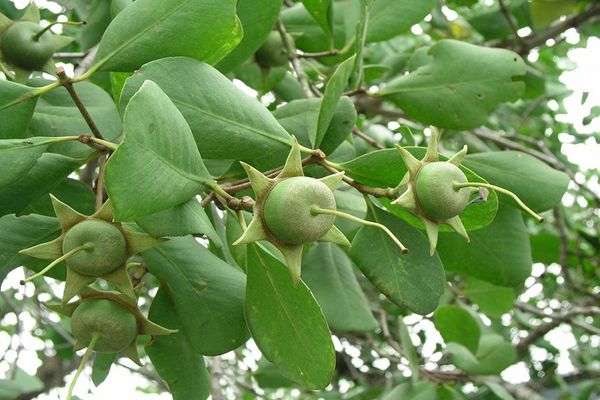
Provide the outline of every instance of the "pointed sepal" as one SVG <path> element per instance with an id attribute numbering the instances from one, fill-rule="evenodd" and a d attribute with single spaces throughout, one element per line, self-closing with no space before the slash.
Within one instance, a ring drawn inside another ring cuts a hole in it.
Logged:
<path id="1" fill-rule="evenodd" d="M 292 135 L 292 146 L 289 154 L 283 168 L 277 177 L 280 178 L 284 178 L 300 176 L 304 176 L 301 155 L 298 140 Z"/>
<path id="2" fill-rule="evenodd" d="M 265 196 L 270 189 L 272 185 L 272 180 L 268 178 L 258 170 L 246 163 L 240 161 L 240 163 L 246 172 L 251 186 L 253 190 L 258 198 Z"/>
<path id="3" fill-rule="evenodd" d="M 153 336 L 168 335 L 173 334 L 178 332 L 178 330 L 170 329 L 161 326 L 151 321 L 144 317 L 141 321 L 140 328 L 140 334 L 144 334 Z"/>
<path id="4" fill-rule="evenodd" d="M 430 256 L 432 256 L 435 252 L 437 244 L 439 231 L 439 224 L 435 222 L 429 220 L 425 218 L 421 219 L 423 220 L 425 227 L 430 246 Z"/>
<path id="5" fill-rule="evenodd" d="M 414 177 L 420 168 L 422 163 L 403 147 L 397 144 L 396 147 L 399 152 L 402 159 L 411 177 Z"/>
<path id="6" fill-rule="evenodd" d="M 429 162 L 435 162 L 439 161 L 439 155 L 438 148 L 440 135 L 441 133 L 437 128 L 431 127 L 431 134 L 428 145 L 426 153 L 422 161 Z"/>
<path id="7" fill-rule="evenodd" d="M 397 205 L 411 212 L 416 213 L 417 211 L 417 206 L 415 196 L 412 187 L 408 187 L 406 191 L 391 203 L 392 204 Z"/>
<path id="8" fill-rule="evenodd" d="M 466 155 L 468 151 L 468 147 L 469 146 L 465 145 L 462 149 L 449 159 L 446 161 L 458 167 L 461 163 Z"/>
<path id="9" fill-rule="evenodd" d="M 38 23 L 40 22 L 40 13 L 39 9 L 35 3 L 36 2 L 31 2 L 29 6 L 26 9 L 22 17 L 21 17 L 20 21 L 28 21 Z"/>
<path id="10" fill-rule="evenodd" d="M 107 222 L 112 223 L 114 219 L 114 209 L 112 205 L 112 203 L 109 198 L 104 204 L 103 204 L 99 210 L 94 213 L 91 217 L 97 219 L 103 220 Z"/>
<path id="11" fill-rule="evenodd" d="M 134 292 L 133 286 L 130 278 L 128 274 L 125 266 L 121 266 L 116 269 L 110 273 L 102 276 L 101 278 L 113 284 L 118 291 L 124 295 L 130 298 L 135 302 L 137 298 Z"/>
<path id="12" fill-rule="evenodd" d="M 344 234 L 334 225 L 319 241 L 331 242 L 340 245 L 345 246 L 350 248 L 351 244 Z"/>
<path id="13" fill-rule="evenodd" d="M 336 190 L 340 185 L 342 181 L 345 174 L 343 171 L 318 179 L 323 183 L 328 187 L 329 187 L 332 192 Z"/>
<path id="14" fill-rule="evenodd" d="M 236 240 L 233 245 L 245 244 L 261 240 L 266 240 L 268 237 L 267 233 L 260 218 L 255 215 L 246 229 L 243 233 L 241 237 Z"/>
<path id="15" fill-rule="evenodd" d="M 470 242 L 470 239 L 468 234 L 459 216 L 455 216 L 455 217 L 449 219 L 445 221 L 444 222 L 451 227 L 468 242 Z"/>
<path id="16" fill-rule="evenodd" d="M 2 13 L 0 13 L 0 32 L 2 32 L 6 29 L 11 25 L 13 24 L 13 21 Z"/>
<path id="17" fill-rule="evenodd" d="M 51 194 L 50 195 L 51 201 L 56 215 L 58 219 L 60 226 L 63 232 L 65 232 L 73 226 L 78 223 L 84 220 L 86 217 L 69 206 L 61 201 L 57 198 Z"/>
<path id="18" fill-rule="evenodd" d="M 135 340 L 123 350 L 120 352 L 124 357 L 128 358 L 132 361 L 139 366 L 142 366 L 141 360 L 140 360 L 138 351 L 137 346 L 136 340 Z"/>
<path id="19" fill-rule="evenodd" d="M 69 302 L 72 298 L 81 293 L 79 293 L 96 279 L 95 277 L 87 276 L 79 273 L 70 268 L 67 268 L 67 274 L 63 296 L 62 302 L 65 304 Z"/>
<path id="20" fill-rule="evenodd" d="M 80 303 L 78 302 L 74 302 L 72 303 L 65 304 L 57 303 L 43 303 L 44 306 L 50 310 L 62 315 L 67 316 L 71 316 Z"/>
<path id="21" fill-rule="evenodd" d="M 37 258 L 51 260 L 55 260 L 63 255 L 62 246 L 63 239 L 61 235 L 60 237 L 52 241 L 44 243 L 21 250 L 18 253 Z"/>
<path id="22" fill-rule="evenodd" d="M 130 257 L 141 252 L 150 248 L 158 245 L 168 240 L 169 239 L 163 238 L 155 238 L 145 233 L 135 231 L 128 229 L 123 226 L 122 229 L 123 235 L 124 235 L 128 245 L 127 252 L 128 256 Z"/>
<path id="23" fill-rule="evenodd" d="M 282 252 L 287 266 L 291 274 L 293 281 L 294 287 L 297 287 L 300 279 L 301 273 L 301 267 L 302 257 L 303 245 L 283 245 L 285 246 L 277 245 L 278 249 Z"/>

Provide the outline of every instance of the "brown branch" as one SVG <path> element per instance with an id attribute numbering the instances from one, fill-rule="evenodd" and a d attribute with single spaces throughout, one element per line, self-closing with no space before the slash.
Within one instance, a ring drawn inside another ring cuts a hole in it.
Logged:
<path id="1" fill-rule="evenodd" d="M 307 96 L 310 97 L 320 96 L 320 93 L 311 85 L 298 57 L 295 47 L 292 43 L 289 42 L 287 34 L 284 26 L 280 19 L 278 20 L 276 26 L 277 29 L 281 37 L 283 45 L 288 53 L 289 59 L 292 65 L 294 71 L 298 80 L 303 88 Z"/>
<path id="2" fill-rule="evenodd" d="M 318 52 L 313 52 L 311 53 L 307 52 L 297 53 L 297 57 L 302 58 L 315 58 L 340 55 L 343 53 L 339 50 L 335 49 L 331 50 Z"/>
<path id="3" fill-rule="evenodd" d="M 498 0 L 501 12 L 507 21 L 514 35 L 517 42 L 522 42 L 521 38 L 518 34 L 518 28 L 514 17 L 510 11 L 507 7 L 503 0 Z"/>
<path id="4" fill-rule="evenodd" d="M 385 146 L 381 144 L 374 139 L 370 137 L 363 132 L 357 128 L 353 128 L 352 133 L 366 142 L 373 147 L 379 149 L 383 149 L 386 147 Z"/>
<path id="5" fill-rule="evenodd" d="M 94 136 L 99 139 L 104 139 L 98 128 L 94 122 L 91 116 L 78 95 L 77 94 L 70 78 L 66 74 L 64 68 L 58 67 L 56 71 L 60 83 L 68 92 Z"/>
<path id="6" fill-rule="evenodd" d="M 593 4 L 587 9 L 581 13 L 554 24 L 545 31 L 538 35 L 532 34 L 522 39 L 522 44 L 515 49 L 521 55 L 527 54 L 530 50 L 543 44 L 548 40 L 554 38 L 570 28 L 576 28 L 584 22 L 596 16 L 600 15 L 600 3 L 594 1 Z"/>

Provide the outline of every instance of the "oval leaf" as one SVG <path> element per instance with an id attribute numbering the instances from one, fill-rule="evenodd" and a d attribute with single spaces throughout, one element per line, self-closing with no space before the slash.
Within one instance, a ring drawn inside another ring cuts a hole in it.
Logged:
<path id="1" fill-rule="evenodd" d="M 250 245 L 248 253 L 247 278 L 245 313 L 252 336 L 265 357 L 281 368 L 296 381 L 312 389 L 322 389 L 329 384 L 335 369 L 335 353 L 329 330 L 321 309 L 310 291 L 301 280 L 295 288 L 289 270 L 279 261 L 257 245 Z"/>
<path id="2" fill-rule="evenodd" d="M 119 221 L 129 220 L 158 212 L 185 202 L 198 193 L 202 183 L 213 182 L 196 147 L 189 127 L 181 114 L 163 91 L 154 82 L 146 81 L 132 98 L 127 107 L 124 118 L 124 137 L 123 142 L 109 159 L 105 173 L 107 189 L 115 210 L 115 219 Z"/>
<path id="3" fill-rule="evenodd" d="M 463 345 L 474 354 L 477 350 L 481 334 L 481 329 L 478 323 L 470 312 L 461 307 L 452 305 L 446 305 L 437 309 L 434 315 L 434 323 L 436 328 L 440 333 L 446 343 L 457 343 Z"/>
<path id="4" fill-rule="evenodd" d="M 96 64 L 100 65 L 102 70 L 117 71 L 132 71 L 140 67 L 145 63 L 160 58 L 175 56 L 187 56 L 213 63 L 217 62 L 237 45 L 243 36 L 239 22 L 235 14 L 236 8 L 236 0 L 223 0 L 216 2 L 208 0 L 137 0 L 121 11 L 113 20 L 104 33 L 96 56 Z"/>

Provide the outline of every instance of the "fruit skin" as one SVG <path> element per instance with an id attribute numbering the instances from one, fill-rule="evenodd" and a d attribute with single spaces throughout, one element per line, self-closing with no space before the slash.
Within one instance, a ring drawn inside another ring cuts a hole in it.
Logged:
<path id="1" fill-rule="evenodd" d="M 23 68 L 32 70 L 41 68 L 52 56 L 55 47 L 53 38 L 50 32 L 46 32 L 37 40 L 33 40 L 33 36 L 43 29 L 41 26 L 36 23 L 27 21 L 17 22 L 8 28 L 2 36 L 2 51 L 6 60 L 15 65 Z"/>
<path id="2" fill-rule="evenodd" d="M 453 188 L 454 183 L 463 183 L 468 181 L 466 176 L 456 165 L 446 162 L 432 162 L 423 166 L 419 172 L 415 182 L 416 190 L 416 197 L 419 207 L 431 220 L 438 221 L 446 220 L 459 215 L 466 206 L 468 204 L 471 190 L 467 188 L 457 190 Z"/>
<path id="3" fill-rule="evenodd" d="M 270 32 L 262 46 L 255 52 L 255 58 L 258 64 L 265 68 L 277 66 L 282 66 L 287 64 L 289 60 L 289 56 L 287 51 L 284 46 L 281 36 L 277 31 Z M 293 40 L 288 34 L 288 40 Z"/>
<path id="4" fill-rule="evenodd" d="M 123 264 L 126 260 L 127 243 L 125 238 L 119 229 L 114 225 L 108 222 L 97 219 L 88 219 L 77 224 L 67 231 L 64 236 L 62 248 L 63 254 L 75 248 L 90 242 L 94 244 L 93 248 L 89 250 L 82 250 L 74 254 L 65 261 L 67 266 L 83 275 L 99 277 L 111 272 Z"/>
<path id="5" fill-rule="evenodd" d="M 277 183 L 268 194 L 264 204 L 263 216 L 265 225 L 276 238 L 286 243 L 295 244 L 309 243 L 320 239 L 332 228 L 336 216 L 320 214 L 315 216 L 311 212 L 311 207 L 315 205 L 324 209 L 336 209 L 335 199 L 332 190 L 319 180 L 309 177 L 299 176 L 297 177 L 287 178 Z"/>
<path id="6" fill-rule="evenodd" d="M 138 330 L 136 317 L 118 303 L 107 299 L 91 299 L 84 302 L 77 307 L 73 313 L 71 321 L 73 335 L 81 345 L 87 346 L 91 341 L 94 333 L 99 333 L 100 337 L 94 349 L 95 351 L 108 353 L 119 352 L 123 350 L 127 347 L 136 339 Z"/>

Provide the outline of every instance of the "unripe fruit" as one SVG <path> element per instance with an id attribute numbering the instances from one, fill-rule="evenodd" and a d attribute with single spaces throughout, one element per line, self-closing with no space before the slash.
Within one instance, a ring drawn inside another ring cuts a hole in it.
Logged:
<path id="1" fill-rule="evenodd" d="M 420 171 L 416 179 L 416 196 L 417 202 L 423 212 L 433 220 L 439 221 L 449 219 L 460 214 L 469 202 L 471 190 L 467 188 L 455 189 L 453 184 L 460 183 L 464 183 L 468 181 L 465 175 L 456 165 L 445 162 L 434 162 L 425 165 Z"/>
<path id="2" fill-rule="evenodd" d="M 23 68 L 32 70 L 41 68 L 52 56 L 55 48 L 54 41 L 50 32 L 44 32 L 37 40 L 33 37 L 43 29 L 38 23 L 26 21 L 15 23 L 6 30 L 2 36 L 2 51 L 6 60 L 15 65 Z"/>
<path id="3" fill-rule="evenodd" d="M 299 176 L 283 180 L 275 185 L 267 196 L 264 206 L 264 221 L 267 227 L 275 237 L 286 243 L 299 244 L 312 242 L 321 239 L 333 226 L 336 216 L 321 214 L 315 215 L 311 213 L 311 207 L 316 206 L 323 209 L 335 210 L 335 200 L 332 190 L 319 180 L 309 177 Z"/>
<path id="4" fill-rule="evenodd" d="M 80 251 L 74 254 L 65 261 L 68 267 L 83 275 L 99 277 L 111 272 L 120 266 L 122 266 L 125 261 L 127 249 L 127 242 L 121 231 L 117 227 L 110 223 L 102 220 L 94 219 L 89 219 L 78 223 L 66 232 L 64 238 L 62 246 L 64 254 L 87 243 L 92 243 L 91 248 Z"/>
<path id="5" fill-rule="evenodd" d="M 257 63 L 263 67 L 267 67 L 282 66 L 287 64 L 289 60 L 289 55 L 284 45 L 280 34 L 276 31 L 270 32 L 262 46 L 256 51 L 255 56 Z M 288 34 L 286 39 L 289 41 L 294 41 Z"/>
<path id="6" fill-rule="evenodd" d="M 122 351 L 134 341 L 137 336 L 138 331 L 137 322 L 135 316 L 118 303 L 107 299 L 91 299 L 84 302 L 77 307 L 73 313 L 71 321 L 72 327 L 72 333 L 79 343 L 83 345 L 87 345 L 91 342 L 92 338 L 95 333 L 100 334 L 100 338 L 93 349 L 98 352 L 105 352 L 110 353 Z"/>

